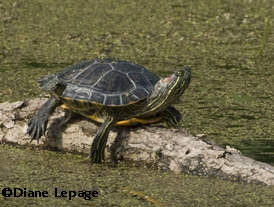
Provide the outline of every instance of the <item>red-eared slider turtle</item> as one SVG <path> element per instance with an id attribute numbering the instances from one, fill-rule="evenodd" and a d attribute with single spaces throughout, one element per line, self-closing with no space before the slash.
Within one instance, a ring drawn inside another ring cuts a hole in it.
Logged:
<path id="1" fill-rule="evenodd" d="M 90 154 L 91 162 L 100 163 L 104 157 L 104 150 L 106 145 L 109 132 L 114 125 L 119 125 L 148 124 L 163 120 L 172 125 L 177 125 L 181 118 L 181 114 L 175 108 L 171 106 L 183 93 L 187 88 L 191 79 L 191 71 L 187 67 L 172 74 L 165 78 L 160 79 L 155 75 L 143 67 L 135 64 L 123 61 L 103 60 L 93 60 L 76 64 L 61 71 L 56 74 L 48 76 L 39 81 L 41 89 L 48 92 L 52 95 L 34 116 L 29 120 L 27 132 L 32 138 L 38 140 L 45 133 L 48 119 L 58 105 L 70 112 L 74 112 L 93 120 L 102 123 L 95 137 L 91 147 Z"/>

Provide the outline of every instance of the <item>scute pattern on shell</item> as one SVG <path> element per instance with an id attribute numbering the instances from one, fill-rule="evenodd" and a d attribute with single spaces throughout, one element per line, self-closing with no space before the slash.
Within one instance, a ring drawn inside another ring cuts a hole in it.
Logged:
<path id="1" fill-rule="evenodd" d="M 66 87 L 61 97 L 68 97 L 68 98 L 85 100 L 108 106 L 109 105 L 114 105 L 118 106 L 128 104 L 147 98 L 151 93 L 156 83 L 159 79 L 158 77 L 143 67 L 135 64 L 124 61 L 104 60 L 93 60 L 79 63 L 65 69 L 57 74 L 59 80 L 66 85 Z"/>

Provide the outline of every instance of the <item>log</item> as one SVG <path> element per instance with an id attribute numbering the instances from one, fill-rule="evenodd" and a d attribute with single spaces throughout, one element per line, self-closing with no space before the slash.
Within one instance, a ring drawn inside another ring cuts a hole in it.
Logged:
<path id="1" fill-rule="evenodd" d="M 227 179 L 247 182 L 248 183 L 259 183 L 267 185 L 274 185 L 274 167 L 268 164 L 262 162 L 256 161 L 241 154 L 241 152 L 229 146 L 224 149 L 213 143 L 207 142 L 202 135 L 191 135 L 187 133 L 182 129 L 169 129 L 157 126 L 141 126 L 137 127 L 124 128 L 118 127 L 110 132 L 106 150 L 106 160 L 112 159 L 127 160 L 151 164 L 160 169 L 164 169 L 173 171 L 177 173 L 187 173 L 197 175 L 215 176 Z M 43 98 L 37 98 L 32 100 L 13 102 L 14 103 L 5 102 L 0 104 L 0 144 L 10 143 L 22 145 L 31 145 L 45 148 L 76 152 L 84 154 L 88 154 L 94 136 L 99 126 L 83 118 L 76 117 L 64 126 L 58 125 L 64 116 L 63 110 L 58 108 L 54 112 L 49 121 L 46 137 L 42 136 L 38 144 L 35 140 L 30 144 L 30 137 L 25 134 L 27 126 L 28 119 L 32 117 L 46 100 Z"/>

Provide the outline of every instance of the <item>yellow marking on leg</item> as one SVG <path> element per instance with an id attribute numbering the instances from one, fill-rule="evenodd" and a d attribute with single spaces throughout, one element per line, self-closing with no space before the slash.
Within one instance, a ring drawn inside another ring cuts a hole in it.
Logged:
<path id="1" fill-rule="evenodd" d="M 103 119 L 98 117 L 97 113 L 95 113 L 91 115 L 85 115 L 86 117 L 90 119 L 99 123 L 103 123 L 105 121 Z"/>
<path id="2" fill-rule="evenodd" d="M 60 106 L 62 109 L 66 109 L 69 110 L 70 109 L 67 105 L 63 104 Z"/>
<path id="3" fill-rule="evenodd" d="M 162 118 L 160 117 L 154 117 L 156 118 L 144 119 L 136 118 L 132 118 L 128 120 L 118 121 L 116 124 L 116 126 L 126 126 L 135 125 L 139 123 L 140 124 L 150 124 L 155 123 L 161 121 Z"/>
<path id="4" fill-rule="evenodd" d="M 114 125 L 119 126 L 129 126 L 139 124 L 152 124 L 158 122 L 162 120 L 162 117 L 153 117 L 155 118 L 143 119 L 137 118 L 133 118 L 126 120 L 119 121 Z M 104 119 L 100 118 L 97 113 L 95 113 L 91 115 L 83 115 L 89 119 L 90 119 L 99 123 L 103 123 L 104 121 Z M 71 108 L 64 104 L 63 105 L 62 103 L 61 108 L 70 110 Z"/>

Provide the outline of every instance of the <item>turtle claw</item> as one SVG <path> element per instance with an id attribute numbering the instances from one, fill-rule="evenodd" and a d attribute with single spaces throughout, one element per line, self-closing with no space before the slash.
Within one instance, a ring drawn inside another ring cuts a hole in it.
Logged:
<path id="1" fill-rule="evenodd" d="M 45 135 L 46 129 L 46 123 L 44 123 L 41 125 L 40 132 L 40 136 Z"/>
<path id="2" fill-rule="evenodd" d="M 36 123 L 32 129 L 30 136 L 34 139 L 36 139 L 37 127 Z"/>
<path id="3" fill-rule="evenodd" d="M 31 137 L 31 139 L 30 144 L 33 140 L 37 140 L 39 144 L 39 138 L 44 134 L 45 134 L 46 129 L 47 121 L 44 121 L 40 119 L 36 116 L 33 117 L 33 118 L 29 120 L 28 124 L 28 128 L 26 132 L 27 135 L 28 133 Z"/>
<path id="4" fill-rule="evenodd" d="M 43 134 L 42 131 L 42 127 L 38 128 L 35 138 L 39 144 L 39 139 L 42 135 Z"/>
<path id="5" fill-rule="evenodd" d="M 59 100 L 55 99 L 56 98 L 52 96 L 51 98 L 46 101 L 37 113 L 37 114 L 32 117 L 28 122 L 28 127 L 26 133 L 27 134 L 29 134 L 31 138 L 31 142 L 30 140 L 31 143 L 34 139 L 38 141 L 41 136 L 45 134 L 46 129 L 49 117 L 56 107 L 61 104 L 60 103 Z"/>
<path id="6" fill-rule="evenodd" d="M 26 133 L 26 134 L 30 134 L 32 130 L 33 126 L 33 124 L 32 119 L 28 121 L 28 127 Z"/>

